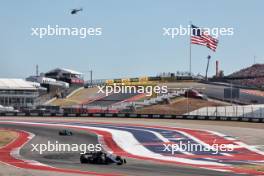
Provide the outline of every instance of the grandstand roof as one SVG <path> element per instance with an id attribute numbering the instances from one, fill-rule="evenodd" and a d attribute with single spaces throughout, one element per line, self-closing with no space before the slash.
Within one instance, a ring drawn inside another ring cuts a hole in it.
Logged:
<path id="1" fill-rule="evenodd" d="M 48 72 L 48 73 L 51 72 L 60 71 L 72 74 L 79 75 L 80 75 L 84 74 L 70 69 L 62 68 L 57 68 L 55 69 L 54 69 Z"/>
<path id="2" fill-rule="evenodd" d="M 22 79 L 14 79 L 0 78 L 0 90 L 36 90 L 36 87 L 35 87 L 30 83 Z"/>

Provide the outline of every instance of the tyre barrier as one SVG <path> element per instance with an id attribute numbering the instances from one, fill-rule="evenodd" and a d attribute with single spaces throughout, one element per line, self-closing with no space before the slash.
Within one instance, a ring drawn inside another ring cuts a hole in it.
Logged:
<path id="1" fill-rule="evenodd" d="M 110 118 L 127 118 L 158 119 L 176 119 L 195 120 L 199 120 L 220 121 L 232 121 L 249 122 L 260 123 L 264 123 L 264 117 L 240 117 L 214 116 L 194 115 L 185 115 L 165 114 L 145 114 L 125 113 L 43 113 L 29 112 L 25 113 L 21 112 L 0 112 L 0 117 L 11 117 L 15 116 L 24 117 L 96 117 L 101 118 L 99 117 Z"/>

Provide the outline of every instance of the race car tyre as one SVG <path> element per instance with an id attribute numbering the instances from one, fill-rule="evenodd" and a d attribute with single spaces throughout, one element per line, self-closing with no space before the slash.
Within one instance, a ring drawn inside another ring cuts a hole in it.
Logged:
<path id="1" fill-rule="evenodd" d="M 120 156 L 117 156 L 116 159 L 117 163 L 115 164 L 119 165 L 122 165 L 124 162 Z"/>

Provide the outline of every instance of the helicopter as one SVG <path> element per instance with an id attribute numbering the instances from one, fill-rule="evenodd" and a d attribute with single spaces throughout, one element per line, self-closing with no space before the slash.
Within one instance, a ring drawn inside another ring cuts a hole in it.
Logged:
<path id="1" fill-rule="evenodd" d="M 81 8 L 79 9 L 72 9 L 71 12 L 72 15 L 79 13 L 77 12 L 84 10 Z"/>

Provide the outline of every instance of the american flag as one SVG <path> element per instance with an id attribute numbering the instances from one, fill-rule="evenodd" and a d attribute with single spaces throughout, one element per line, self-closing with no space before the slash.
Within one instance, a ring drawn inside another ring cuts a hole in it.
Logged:
<path id="1" fill-rule="evenodd" d="M 193 25 L 191 25 L 191 29 L 192 33 L 191 38 L 191 44 L 194 44 L 206 46 L 208 48 L 214 51 L 215 52 L 217 47 L 218 41 L 216 38 L 214 38 L 211 36 L 203 32 L 202 29 Z"/>

